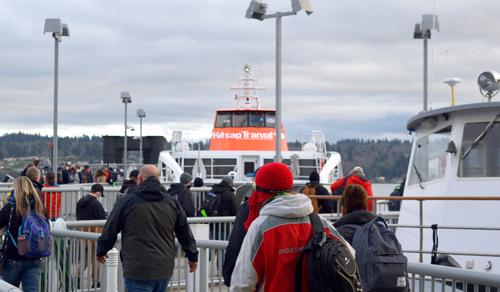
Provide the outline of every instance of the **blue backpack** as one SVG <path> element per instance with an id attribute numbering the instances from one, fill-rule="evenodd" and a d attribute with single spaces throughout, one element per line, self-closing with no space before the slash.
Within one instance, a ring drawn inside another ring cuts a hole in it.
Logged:
<path id="1" fill-rule="evenodd" d="M 50 256 L 52 248 L 52 237 L 50 233 L 50 228 L 49 224 L 45 218 L 37 214 L 35 210 L 28 208 L 23 217 L 22 224 L 19 228 L 18 239 L 17 243 L 9 232 L 9 234 L 20 255 L 29 258 L 46 257 Z"/>
<path id="2" fill-rule="evenodd" d="M 359 229 L 355 231 L 351 246 L 356 250 L 356 256 L 355 260 L 359 268 L 362 287 L 364 292 L 369 292 L 410 291 L 407 273 L 407 258 L 403 254 L 400 244 L 395 235 L 388 227 L 385 221 L 382 217 L 376 217 L 361 227 L 357 225 L 352 226 Z"/>

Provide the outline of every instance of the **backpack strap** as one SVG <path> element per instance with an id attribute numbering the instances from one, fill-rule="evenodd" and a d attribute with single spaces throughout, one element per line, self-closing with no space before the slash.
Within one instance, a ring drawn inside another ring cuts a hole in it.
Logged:
<path id="1" fill-rule="evenodd" d="M 6 251 L 8 239 L 10 237 L 13 242 L 13 243 L 17 249 L 17 244 L 15 240 L 13 238 L 9 230 L 10 230 L 12 216 L 14 209 L 13 204 L 11 204 L 11 210 L 10 212 L 8 224 L 5 232 L 9 234 L 9 237 L 5 236 L 3 247 L 2 246 L 3 251 L 2 255 L 0 259 L 0 263 L 3 262 L 3 259 L 6 255 Z"/>
<path id="2" fill-rule="evenodd" d="M 299 257 L 296 265 L 295 274 L 295 292 L 302 292 L 302 270 L 304 255 L 312 249 L 313 244 L 317 244 L 321 246 L 326 240 L 326 233 L 324 232 L 324 228 L 321 220 L 319 216 L 314 211 L 309 215 L 310 221 L 312 228 L 312 235 L 304 247 Z"/>

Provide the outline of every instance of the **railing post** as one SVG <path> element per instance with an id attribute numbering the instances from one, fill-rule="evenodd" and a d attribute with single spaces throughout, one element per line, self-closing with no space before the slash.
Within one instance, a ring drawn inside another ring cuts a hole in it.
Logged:
<path id="1" fill-rule="evenodd" d="M 186 275 L 187 273 L 186 290 L 188 292 L 193 292 L 206 291 L 208 285 L 208 281 L 203 281 L 200 279 L 208 279 L 208 269 L 201 271 L 200 267 L 193 273 L 189 273 L 189 270 L 186 259 Z M 209 240 L 209 224 L 191 224 L 190 227 L 194 236 L 196 240 Z M 199 259 L 199 264 L 208 263 L 208 253 L 205 253 L 205 258 L 201 259 L 201 256 Z M 199 251 L 204 248 L 198 248 Z M 200 254 L 204 254 L 201 251 Z M 195 279 L 197 280 L 195 283 Z M 196 286 L 193 284 L 197 284 Z"/>
<path id="2" fill-rule="evenodd" d="M 423 200 L 419 200 L 419 208 L 420 226 L 419 225 L 420 233 L 420 241 L 419 258 L 419 262 L 422 263 L 423 261 Z"/>
<path id="3" fill-rule="evenodd" d="M 107 287 L 107 292 L 116 292 L 118 291 L 117 286 L 117 282 L 118 272 L 117 274 L 118 266 L 118 252 L 116 248 L 111 249 L 107 254 L 109 257 L 106 261 L 106 265 Z"/>

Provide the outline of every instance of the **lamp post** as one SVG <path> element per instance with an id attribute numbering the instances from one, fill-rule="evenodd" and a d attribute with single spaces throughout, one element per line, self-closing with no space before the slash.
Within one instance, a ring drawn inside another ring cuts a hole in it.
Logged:
<path id="1" fill-rule="evenodd" d="M 139 161 L 141 165 L 143 162 L 143 152 L 142 148 L 143 144 L 142 135 L 142 118 L 145 117 L 146 117 L 146 112 L 143 110 L 145 109 L 138 109 L 137 111 L 137 115 L 140 119 L 140 155 L 140 159 Z"/>
<path id="2" fill-rule="evenodd" d="M 431 30 L 436 28 L 439 32 L 439 24 L 437 15 L 424 14 L 422 17 L 422 22 L 415 24 L 414 39 L 423 39 L 424 43 L 424 70 L 423 74 L 424 82 L 424 93 L 423 110 L 427 112 L 427 108 L 428 100 L 427 102 L 428 89 L 427 82 L 428 84 L 427 71 L 427 46 L 428 41 L 431 37 Z"/>
<path id="3" fill-rule="evenodd" d="M 127 104 L 130 103 L 131 103 L 131 94 L 130 96 L 129 92 L 121 92 L 120 99 L 121 97 L 122 101 L 125 105 L 125 123 L 124 148 L 124 174 L 128 173 L 127 172 Z"/>
<path id="4" fill-rule="evenodd" d="M 61 36 L 70 36 L 69 28 L 67 24 L 61 23 L 61 19 L 46 19 L 44 27 L 44 34 L 48 32 L 51 33 L 54 38 L 55 42 L 55 49 L 54 72 L 54 106 L 53 129 L 53 148 L 52 166 L 53 170 L 57 170 L 58 144 L 58 136 L 57 132 L 58 128 L 58 58 L 59 44 L 62 40 Z"/>
<path id="5" fill-rule="evenodd" d="M 281 101 L 281 19 L 283 16 L 296 15 L 298 11 L 304 10 L 309 16 L 313 11 L 312 7 L 308 0 L 291 0 L 292 6 L 292 11 L 288 12 L 277 12 L 274 14 L 266 15 L 267 9 L 267 4 L 260 0 L 252 0 L 246 14 L 246 18 L 251 19 L 251 18 L 263 21 L 265 19 L 272 18 L 276 18 L 276 115 L 276 154 L 274 160 L 276 162 L 282 162 L 281 151 L 281 122 L 282 118 Z"/>

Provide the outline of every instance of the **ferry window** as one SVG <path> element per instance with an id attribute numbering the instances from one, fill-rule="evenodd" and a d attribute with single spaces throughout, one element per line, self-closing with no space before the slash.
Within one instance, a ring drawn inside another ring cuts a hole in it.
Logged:
<path id="1" fill-rule="evenodd" d="M 234 112 L 233 115 L 233 126 L 236 127 L 246 127 L 247 125 L 247 112 Z"/>
<path id="2" fill-rule="evenodd" d="M 231 126 L 231 113 L 229 112 L 219 112 L 217 115 L 216 123 L 215 127 L 227 127 Z"/>
<path id="3" fill-rule="evenodd" d="M 266 126 L 269 127 L 274 127 L 276 126 L 276 122 L 275 113 L 273 112 L 267 112 L 266 115 Z"/>
<path id="4" fill-rule="evenodd" d="M 408 185 L 416 185 L 420 183 L 428 182 L 440 179 L 444 176 L 446 168 L 446 158 L 448 153 L 445 152 L 450 141 L 451 131 L 451 126 L 449 126 L 431 134 L 418 140 L 417 144 L 411 165 L 410 177 L 408 181 Z"/>
<path id="5" fill-rule="evenodd" d="M 469 123 L 464 126 L 463 140 L 462 140 L 460 152 L 460 157 L 462 157 L 468 150 L 468 152 L 464 159 L 460 159 L 460 165 L 458 169 L 458 177 L 500 177 L 500 122 L 495 123 L 489 131 L 487 129 L 489 122 L 485 122 L 483 123 Z M 483 137 L 477 145 L 473 145 L 475 140 L 486 130 L 486 132 Z"/>
<path id="6" fill-rule="evenodd" d="M 250 126 L 253 127 L 263 127 L 264 125 L 264 117 L 263 112 L 250 112 Z"/>

